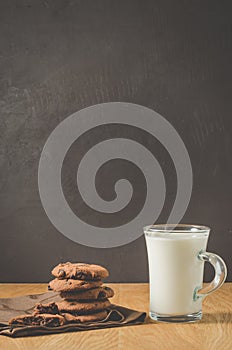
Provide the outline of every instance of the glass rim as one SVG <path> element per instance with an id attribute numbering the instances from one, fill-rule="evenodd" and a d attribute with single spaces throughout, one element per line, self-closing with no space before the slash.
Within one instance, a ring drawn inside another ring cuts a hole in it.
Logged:
<path id="1" fill-rule="evenodd" d="M 144 227 L 143 228 L 144 233 L 163 233 L 165 234 L 176 233 L 193 234 L 209 232 L 212 229 L 209 227 L 204 225 L 186 224 L 151 224 L 153 225 L 148 225 Z"/>

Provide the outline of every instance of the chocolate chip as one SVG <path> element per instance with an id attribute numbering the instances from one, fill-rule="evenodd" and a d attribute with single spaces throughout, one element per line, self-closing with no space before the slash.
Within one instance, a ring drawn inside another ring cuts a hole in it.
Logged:
<path id="1" fill-rule="evenodd" d="M 99 292 L 98 296 L 99 300 L 101 298 L 105 298 L 106 297 L 106 293 L 104 291 L 100 291 L 102 292 Z"/>
<path id="2" fill-rule="evenodd" d="M 85 275 L 81 272 L 77 272 L 76 274 L 76 278 L 79 279 L 80 279 Z"/>

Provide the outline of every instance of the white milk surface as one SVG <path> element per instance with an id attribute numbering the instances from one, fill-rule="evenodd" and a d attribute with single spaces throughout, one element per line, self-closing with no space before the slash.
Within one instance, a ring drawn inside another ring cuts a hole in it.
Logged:
<path id="1" fill-rule="evenodd" d="M 196 301 L 193 300 L 194 291 L 196 287 L 202 286 L 203 276 L 204 262 L 200 261 L 197 256 L 200 251 L 206 249 L 208 237 L 203 235 L 196 237 L 181 238 L 182 233 L 174 233 L 171 238 L 165 238 L 146 236 L 146 240 L 149 260 L 150 294 L 150 312 L 166 315 L 183 315 L 195 313 L 201 311 L 202 303 L 201 298 Z"/>

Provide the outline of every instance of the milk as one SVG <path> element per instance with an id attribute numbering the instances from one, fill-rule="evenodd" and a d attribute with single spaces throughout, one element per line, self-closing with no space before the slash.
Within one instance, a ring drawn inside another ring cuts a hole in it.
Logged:
<path id="1" fill-rule="evenodd" d="M 208 235 L 186 235 L 180 232 L 172 232 L 170 238 L 146 234 L 146 241 L 148 254 L 150 285 L 150 312 L 163 315 L 183 315 L 196 313 L 201 311 L 202 305 L 201 297 L 195 301 L 193 297 L 195 289 L 202 286 L 203 276 L 204 262 L 197 258 L 199 252 L 206 249 Z"/>

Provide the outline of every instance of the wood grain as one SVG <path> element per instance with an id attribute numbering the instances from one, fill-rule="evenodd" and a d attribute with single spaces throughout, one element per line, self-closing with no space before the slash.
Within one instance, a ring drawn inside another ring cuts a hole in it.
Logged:
<path id="1" fill-rule="evenodd" d="M 152 322 L 148 317 L 144 325 L 138 326 L 134 326 L 103 330 L 92 330 L 88 332 L 81 332 L 40 336 L 14 339 L 5 337 L 0 337 L 0 350 L 29 350 L 34 349 L 38 350 L 51 349 L 69 350 L 76 349 L 100 350 L 109 349 L 136 349 L 187 350 L 185 349 L 197 350 L 201 349 L 205 350 L 210 349 L 228 350 L 232 348 L 232 283 L 226 283 L 220 290 L 205 299 L 203 306 L 204 317 L 200 322 L 189 324 L 165 324 Z M 149 299 L 148 284 L 108 284 L 116 291 L 112 302 L 131 308 L 148 312 L 148 303 Z M 34 293 L 41 293 L 47 290 L 47 284 L 0 284 L 0 297 L 10 297 Z"/>

